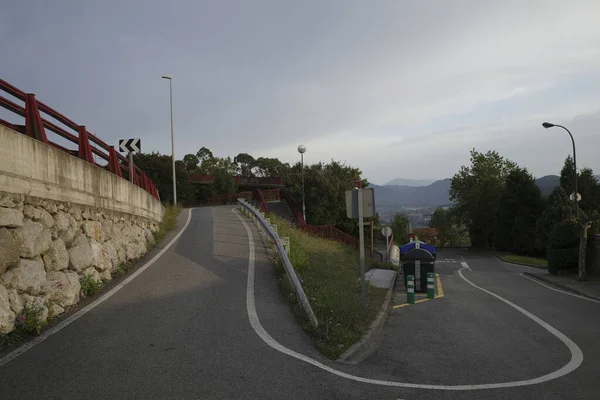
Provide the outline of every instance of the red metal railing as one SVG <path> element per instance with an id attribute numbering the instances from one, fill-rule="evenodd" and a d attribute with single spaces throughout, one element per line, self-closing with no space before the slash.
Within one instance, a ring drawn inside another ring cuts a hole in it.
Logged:
<path id="1" fill-rule="evenodd" d="M 247 177 L 237 176 L 233 178 L 237 184 L 256 185 L 279 185 L 283 186 L 285 184 L 285 180 L 283 178 L 275 177 Z"/>
<path id="2" fill-rule="evenodd" d="M 290 208 L 299 226 L 302 228 L 307 225 L 304 219 L 303 215 L 298 208 L 292 198 L 289 192 L 285 189 L 280 189 L 280 196 L 287 204 Z"/>
<path id="3" fill-rule="evenodd" d="M 252 192 L 253 194 L 254 200 L 258 203 L 260 208 L 262 212 L 267 213 L 269 212 L 266 202 L 263 196 L 262 197 L 262 192 L 257 188 L 253 188 Z"/>
<path id="4" fill-rule="evenodd" d="M 53 147 L 77 157 L 99 167 L 106 169 L 122 178 L 129 179 L 129 160 L 115 151 L 114 146 L 110 146 L 87 131 L 85 126 L 79 125 L 35 98 L 34 94 L 23 92 L 0 78 L 0 90 L 25 104 L 20 105 L 0 95 L 0 107 L 5 109 L 24 118 L 24 125 L 17 125 L 1 119 L 0 124 L 45 143 Z M 158 191 L 153 183 L 140 168 L 134 165 L 133 172 L 133 183 L 152 194 L 155 198 L 159 199 Z M 69 149 L 48 138 L 47 133 L 52 133 L 76 145 L 78 149 Z M 46 118 L 42 118 L 41 112 L 64 126 L 64 128 Z M 98 162 L 94 155 L 105 161 L 105 166 Z M 68 129 L 74 131 L 69 133 Z M 90 143 L 96 145 L 91 147 Z"/>
<path id="5" fill-rule="evenodd" d="M 212 183 L 214 179 L 213 176 L 204 174 L 193 173 L 189 175 L 189 181 L 192 183 Z"/>
<path id="6" fill-rule="evenodd" d="M 243 198 L 249 201 L 253 201 L 253 194 L 250 190 L 245 192 L 242 192 L 233 194 L 221 195 L 212 197 L 208 199 L 207 203 L 210 205 L 222 205 L 232 203 L 232 204 L 236 202 L 238 198 Z"/>

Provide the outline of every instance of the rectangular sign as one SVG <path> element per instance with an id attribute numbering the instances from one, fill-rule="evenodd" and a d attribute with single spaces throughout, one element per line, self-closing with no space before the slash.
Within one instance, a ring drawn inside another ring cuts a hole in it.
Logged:
<path id="1" fill-rule="evenodd" d="M 364 218 L 373 217 L 375 214 L 375 205 L 374 192 L 373 188 L 368 188 L 366 189 L 362 189 L 363 216 Z M 348 190 L 344 193 L 346 194 L 346 209 L 348 218 L 358 218 L 358 190 Z"/>
<path id="2" fill-rule="evenodd" d="M 132 153 L 136 154 L 141 152 L 141 140 L 138 138 L 133 138 L 131 139 L 123 139 L 119 140 L 119 149 L 121 152 L 128 153 Z"/>

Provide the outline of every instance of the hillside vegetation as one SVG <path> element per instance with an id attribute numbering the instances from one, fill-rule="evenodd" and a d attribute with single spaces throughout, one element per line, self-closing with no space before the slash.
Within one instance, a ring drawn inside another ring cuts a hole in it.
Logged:
<path id="1" fill-rule="evenodd" d="M 317 329 L 312 328 L 304 312 L 298 302 L 293 289 L 286 276 L 280 261 L 276 263 L 280 287 L 285 297 L 292 305 L 295 314 L 306 331 L 311 335 L 320 351 L 326 356 L 333 359 L 337 358 L 352 345 L 361 339 L 380 310 L 387 291 L 367 285 L 367 311 L 362 310 L 361 299 L 359 260 L 357 251 L 335 242 L 310 236 L 273 215 L 269 215 L 270 219 L 278 228 L 279 235 L 290 238 L 291 247 L 290 260 L 302 284 L 319 324 Z"/>

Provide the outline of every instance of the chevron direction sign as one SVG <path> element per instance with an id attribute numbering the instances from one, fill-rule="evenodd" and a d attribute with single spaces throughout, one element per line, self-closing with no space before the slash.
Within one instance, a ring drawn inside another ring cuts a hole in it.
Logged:
<path id="1" fill-rule="evenodd" d="M 123 139 L 119 140 L 119 148 L 121 152 L 128 153 L 133 153 L 133 154 L 142 152 L 141 151 L 141 140 L 138 138 L 134 138 L 130 139 Z"/>

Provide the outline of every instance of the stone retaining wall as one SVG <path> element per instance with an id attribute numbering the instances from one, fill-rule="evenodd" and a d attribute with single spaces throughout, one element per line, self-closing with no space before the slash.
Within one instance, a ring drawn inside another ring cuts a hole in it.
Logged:
<path id="1" fill-rule="evenodd" d="M 87 275 L 96 281 L 110 281 L 114 270 L 125 262 L 135 260 L 145 253 L 154 243 L 153 233 L 158 229 L 158 223 L 154 220 L 114 211 L 14 194 L 0 192 L 0 335 L 14 331 L 18 319 L 23 319 L 22 314 L 26 308 L 40 310 L 42 320 L 46 320 L 49 314 L 60 315 L 67 307 L 75 305 L 80 299 L 80 280 Z"/>

